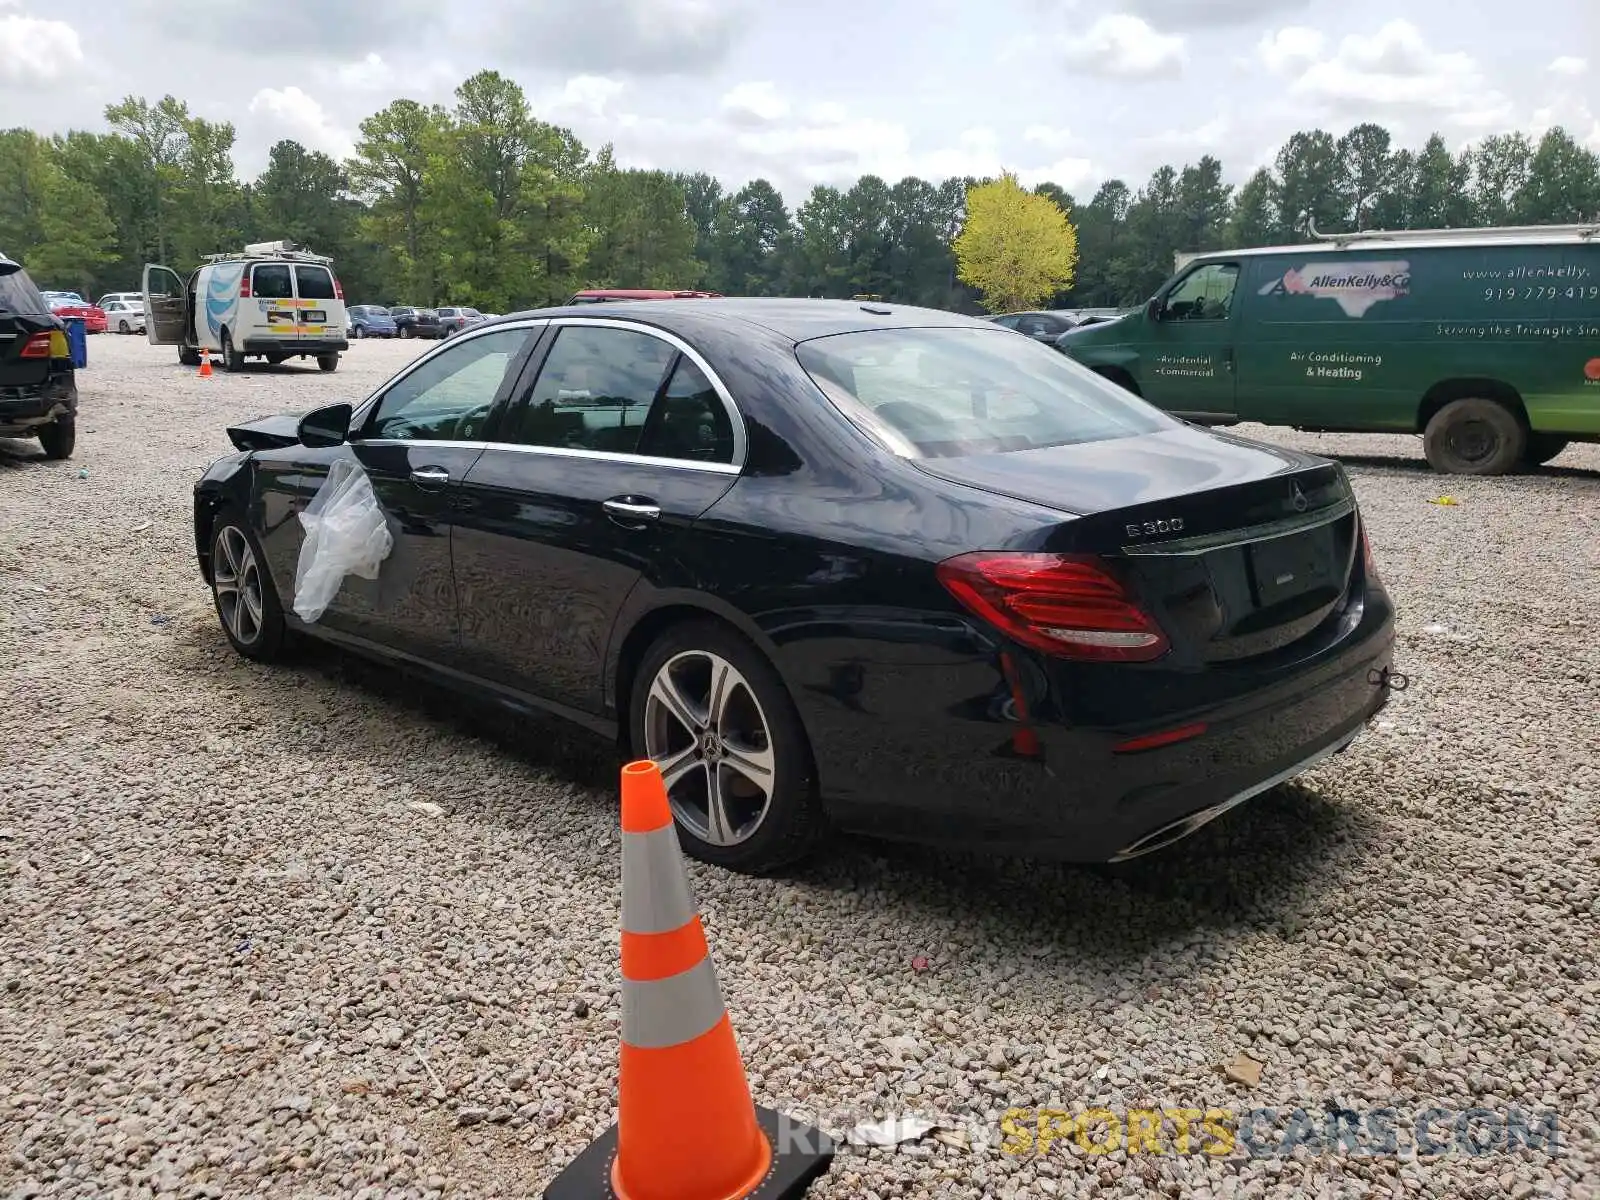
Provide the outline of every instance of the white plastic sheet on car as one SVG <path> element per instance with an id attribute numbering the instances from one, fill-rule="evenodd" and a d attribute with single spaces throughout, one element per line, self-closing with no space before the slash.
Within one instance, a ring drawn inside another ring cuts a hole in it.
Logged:
<path id="1" fill-rule="evenodd" d="M 293 610 L 300 619 L 309 623 L 317 621 L 334 599 L 348 574 L 374 581 L 393 546 L 393 537 L 368 477 L 355 460 L 335 460 L 325 481 L 299 518 L 305 530 L 296 571 Z"/>

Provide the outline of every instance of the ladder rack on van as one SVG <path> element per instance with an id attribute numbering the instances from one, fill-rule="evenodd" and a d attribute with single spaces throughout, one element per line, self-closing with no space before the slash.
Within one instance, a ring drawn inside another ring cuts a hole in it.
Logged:
<path id="1" fill-rule="evenodd" d="M 1534 237 L 1570 236 L 1585 240 L 1600 237 L 1600 219 L 1589 223 L 1416 230 L 1367 230 L 1325 234 L 1318 231 L 1310 214 L 1302 211 L 1298 227 L 1314 240 L 1328 242 L 1340 248 L 1356 242 L 1371 241 L 1398 242 L 1458 238 L 1472 240 L 1516 240 Z"/>
<path id="2" fill-rule="evenodd" d="M 247 259 L 274 259 L 291 262 L 301 262 L 331 265 L 333 261 L 332 257 L 313 253 L 305 250 L 273 247 L 269 249 L 259 246 L 248 246 L 241 252 L 219 253 L 200 256 L 203 262 L 214 262 Z"/>

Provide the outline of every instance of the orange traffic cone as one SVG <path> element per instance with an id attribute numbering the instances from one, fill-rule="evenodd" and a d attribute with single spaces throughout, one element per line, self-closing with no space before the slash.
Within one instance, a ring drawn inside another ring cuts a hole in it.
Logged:
<path id="1" fill-rule="evenodd" d="M 662 776 L 654 761 L 628 763 L 622 770 L 623 883 L 622 892 L 622 1029 L 618 1123 L 582 1152 L 544 1192 L 547 1200 L 797 1200 L 831 1165 L 834 1143 L 822 1132 L 753 1103 L 700 919 L 691 896 Z"/>
<path id="2" fill-rule="evenodd" d="M 198 372 L 198 376 L 202 378 L 207 378 L 211 377 L 213 373 L 207 348 L 202 347 L 200 350 L 200 356 L 201 360 Z"/>

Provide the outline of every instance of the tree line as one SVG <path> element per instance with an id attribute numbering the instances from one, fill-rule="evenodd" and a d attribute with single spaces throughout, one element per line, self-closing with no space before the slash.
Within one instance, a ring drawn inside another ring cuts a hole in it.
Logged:
<path id="1" fill-rule="evenodd" d="M 235 175 L 235 127 L 194 115 L 180 99 L 130 97 L 105 109 L 110 133 L 79 131 L 48 137 L 23 129 L 0 130 L 0 250 L 25 263 L 41 285 L 97 294 L 137 287 L 142 263 L 154 261 L 187 270 L 206 254 L 284 237 L 333 257 L 351 302 L 473 305 L 497 313 L 558 302 L 582 286 L 699 288 L 730 294 L 821 296 L 876 295 L 895 302 L 970 310 L 983 298 L 959 278 L 953 244 L 966 224 L 968 189 L 984 180 L 862 177 L 847 188 L 819 185 L 794 210 L 765 178 L 732 189 L 710 175 L 621 168 L 608 145 L 591 152 L 570 130 L 538 119 L 517 83 L 486 70 L 462 82 L 450 107 L 398 99 L 362 122 L 354 155 L 343 162 L 287 139 L 271 147 L 267 169 L 249 183 Z M 1130 305 L 1148 296 L 1172 272 L 1174 253 L 1297 242 L 1302 211 L 1322 230 L 1430 228 L 1575 222 L 1600 216 L 1600 158 L 1558 127 L 1537 138 L 1500 133 L 1454 155 L 1437 133 L 1417 149 L 1398 147 L 1385 127 L 1365 122 L 1338 136 L 1323 130 L 1300 131 L 1238 188 L 1226 184 L 1218 158 L 1159 168 L 1140 186 L 1112 178 L 1082 202 L 1051 182 L 1032 189 L 1069 215 L 1076 240 L 1076 274 L 1054 303 L 1076 306 Z"/>

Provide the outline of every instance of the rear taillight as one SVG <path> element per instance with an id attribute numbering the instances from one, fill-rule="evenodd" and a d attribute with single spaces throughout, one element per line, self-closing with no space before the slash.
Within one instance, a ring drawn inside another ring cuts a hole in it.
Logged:
<path id="1" fill-rule="evenodd" d="M 1365 577 L 1370 581 L 1376 583 L 1380 581 L 1364 520 L 1360 520 L 1359 527 Z"/>
<path id="2" fill-rule="evenodd" d="M 333 284 L 334 298 L 343 302 L 344 297 L 341 285 L 336 276 L 333 279 Z"/>
<path id="3" fill-rule="evenodd" d="M 240 277 L 239 290 L 239 297 L 242 299 L 248 299 L 252 298 L 251 284 L 251 274 L 248 270 Z"/>
<path id="4" fill-rule="evenodd" d="M 1094 557 L 1044 553 L 976 552 L 946 560 L 935 569 L 939 581 L 965 607 L 1019 643 L 1054 656 L 1100 661 L 1142 662 L 1158 658 L 1169 650 L 1168 640 L 1152 617 L 1144 611 L 1105 562 Z"/>
<path id="5" fill-rule="evenodd" d="M 48 331 L 32 334 L 19 352 L 19 357 L 25 359 L 47 359 L 52 357 L 52 334 Z"/>

